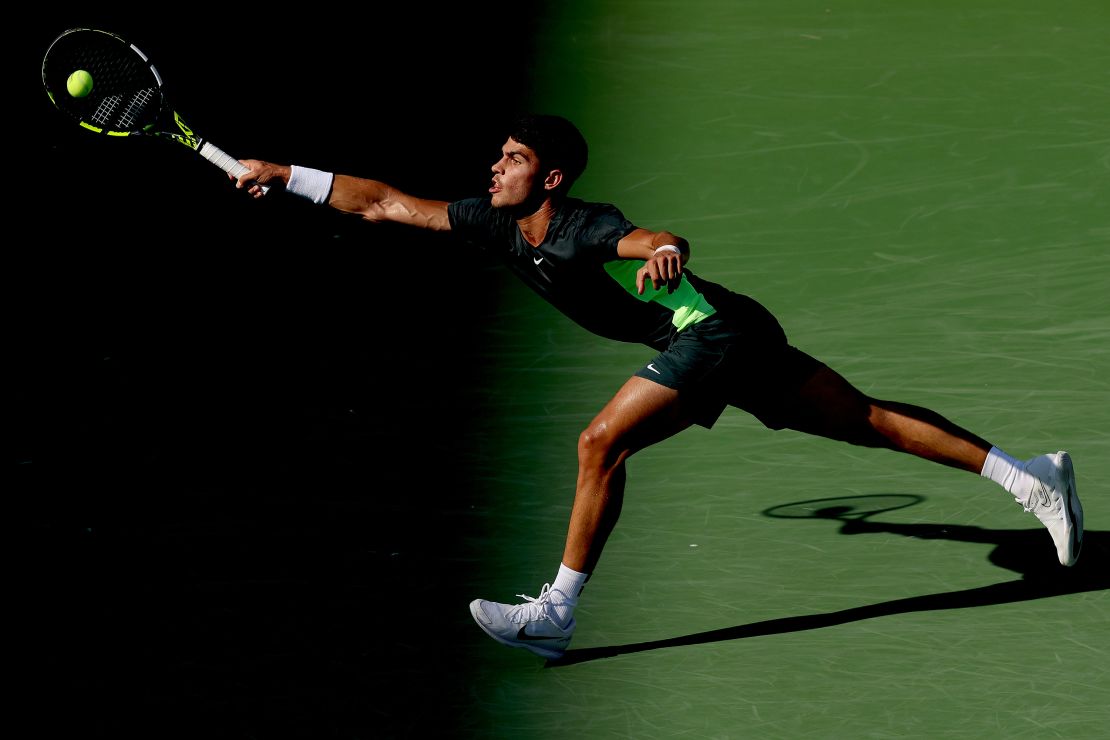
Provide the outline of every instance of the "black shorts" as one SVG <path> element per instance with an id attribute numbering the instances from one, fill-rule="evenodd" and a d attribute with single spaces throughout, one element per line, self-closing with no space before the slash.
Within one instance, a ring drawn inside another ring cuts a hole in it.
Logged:
<path id="1" fill-rule="evenodd" d="M 731 405 L 753 414 L 768 428 L 781 429 L 788 425 L 798 389 L 824 364 L 789 344 L 779 323 L 767 309 L 747 296 L 731 293 L 727 299 L 714 302 L 717 313 L 677 334 L 668 348 L 634 374 L 678 391 L 684 402 L 694 410 L 694 423 L 710 429 L 726 407 Z"/>

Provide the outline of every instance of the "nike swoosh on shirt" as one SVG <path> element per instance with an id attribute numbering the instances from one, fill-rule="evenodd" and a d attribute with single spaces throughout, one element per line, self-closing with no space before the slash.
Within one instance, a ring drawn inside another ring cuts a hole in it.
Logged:
<path id="1" fill-rule="evenodd" d="M 656 369 L 653 364 L 649 363 L 646 367 L 653 372 L 654 372 L 661 375 L 661 372 Z"/>
<path id="2" fill-rule="evenodd" d="M 541 258 L 533 258 L 533 260 L 534 264 L 538 266 L 539 265 L 543 262 L 543 257 L 539 257 Z"/>

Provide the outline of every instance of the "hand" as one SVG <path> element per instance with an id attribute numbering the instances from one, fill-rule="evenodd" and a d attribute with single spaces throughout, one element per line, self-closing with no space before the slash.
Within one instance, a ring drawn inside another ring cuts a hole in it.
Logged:
<path id="1" fill-rule="evenodd" d="M 249 170 L 238 177 L 229 174 L 229 178 L 236 181 L 236 189 L 246 189 L 248 194 L 257 199 L 266 195 L 261 185 L 285 185 L 288 181 L 291 171 L 290 166 L 278 165 L 259 160 L 246 159 L 240 161 Z"/>
<path id="2" fill-rule="evenodd" d="M 653 287 L 656 291 L 665 283 L 668 287 L 668 293 L 673 293 L 680 283 L 682 275 L 682 259 L 679 253 L 669 250 L 654 253 L 637 272 L 636 279 L 637 291 L 640 296 L 644 294 L 649 279 Z"/>

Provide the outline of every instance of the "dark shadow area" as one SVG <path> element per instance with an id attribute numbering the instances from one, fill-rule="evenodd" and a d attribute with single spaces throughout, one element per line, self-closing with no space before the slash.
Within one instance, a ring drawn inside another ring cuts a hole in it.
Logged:
<path id="1" fill-rule="evenodd" d="M 548 667 L 557 667 L 639 652 L 818 629 L 897 614 L 970 608 L 1027 601 L 1071 594 L 1110 589 L 1110 531 L 1086 531 L 1081 557 L 1074 567 L 1066 568 L 1058 564 L 1051 538 L 1044 528 L 1020 530 L 997 530 L 971 526 L 943 524 L 904 524 L 867 521 L 867 516 L 912 505 L 924 497 L 908 494 L 873 495 L 783 505 L 764 511 L 765 515 L 780 518 L 814 518 L 841 522 L 840 534 L 849 536 L 891 534 L 922 539 L 937 539 L 994 545 L 988 560 L 1001 568 L 1019 574 L 1021 578 L 964 590 L 916 596 L 825 613 L 791 616 L 660 640 L 624 645 L 569 650 L 561 660 L 547 662 Z"/>
<path id="2" fill-rule="evenodd" d="M 473 389 L 488 371 L 477 358 L 484 321 L 496 314 L 499 285 L 484 259 L 446 236 L 372 225 L 282 194 L 251 202 L 199 154 L 157 139 L 108 139 L 81 129 L 53 108 L 41 87 L 40 64 L 50 41 L 68 27 L 104 28 L 130 38 L 156 63 L 171 101 L 191 127 L 233 156 L 260 158 L 377 178 L 424 197 L 449 200 L 485 194 L 507 123 L 528 88 L 532 39 L 529 13 L 497 1 L 477 7 L 367 6 L 336 13 L 226 5 L 209 25 L 154 10 L 91 5 L 72 15 L 42 5 L 16 39 L 13 109 L 31 113 L 17 147 L 32 181 L 15 196 L 7 268 L 15 316 L 5 346 L 12 392 L 9 510 L 20 590 L 11 602 L 29 667 L 15 673 L 27 692 L 45 705 L 36 716 L 36 735 L 89 737 L 397 737 L 455 724 L 450 710 L 423 711 L 427 698 L 459 691 L 467 672 L 441 643 L 415 642 L 399 632 L 415 605 L 467 602 L 452 563 L 472 525 L 468 420 L 484 411 Z M 489 41 L 511 11 L 514 33 L 512 54 L 491 55 Z"/>

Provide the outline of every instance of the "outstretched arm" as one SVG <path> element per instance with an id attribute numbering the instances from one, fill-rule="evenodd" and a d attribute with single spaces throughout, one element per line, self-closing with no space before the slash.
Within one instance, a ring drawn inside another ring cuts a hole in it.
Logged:
<path id="1" fill-rule="evenodd" d="M 656 290 L 666 283 L 673 290 L 682 276 L 682 268 L 689 259 L 690 251 L 689 243 L 685 239 L 667 231 L 655 232 L 638 228 L 622 238 L 618 244 L 618 255 L 623 258 L 645 260 L 645 264 L 637 273 L 637 292 L 643 295 L 648 279 Z M 676 251 L 665 247 L 675 247 Z"/>
<path id="2" fill-rule="evenodd" d="M 402 192 L 383 182 L 337 174 L 333 178 L 326 202 L 330 206 L 346 213 L 356 214 L 371 222 L 392 222 L 437 231 L 450 231 L 447 209 L 448 202 L 417 198 Z M 287 187 L 293 174 L 293 167 L 289 165 L 280 165 L 258 160 L 241 160 L 249 170 L 236 179 L 236 188 L 246 188 L 254 198 L 263 196 L 261 185 L 279 183 Z"/>

